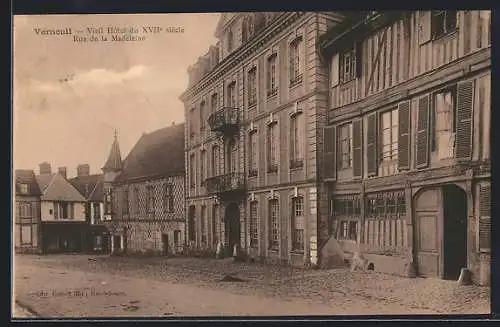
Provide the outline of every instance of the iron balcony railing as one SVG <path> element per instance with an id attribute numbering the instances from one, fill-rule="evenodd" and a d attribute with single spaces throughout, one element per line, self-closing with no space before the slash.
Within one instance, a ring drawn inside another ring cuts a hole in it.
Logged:
<path id="1" fill-rule="evenodd" d="M 237 173 L 233 172 L 227 174 L 216 176 L 206 179 L 206 185 L 207 193 L 212 194 L 217 194 L 234 191 L 240 191 L 245 189 L 245 178 L 244 173 Z"/>
<path id="2" fill-rule="evenodd" d="M 208 123 L 212 131 L 219 131 L 219 132 L 227 130 L 227 129 L 236 127 L 239 123 L 239 115 L 238 108 L 229 107 L 225 107 L 219 110 L 218 110 L 210 115 L 208 119 Z"/>

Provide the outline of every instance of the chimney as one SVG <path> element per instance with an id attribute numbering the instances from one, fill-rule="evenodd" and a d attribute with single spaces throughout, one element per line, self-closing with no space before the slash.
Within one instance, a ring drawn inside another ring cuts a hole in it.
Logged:
<path id="1" fill-rule="evenodd" d="M 40 174 L 50 174 L 52 173 L 51 169 L 51 165 L 47 162 L 44 162 L 40 164 L 39 165 Z"/>
<path id="2" fill-rule="evenodd" d="M 77 166 L 77 177 L 85 176 L 89 176 L 90 172 L 90 168 L 88 164 L 81 164 Z"/>
<path id="3" fill-rule="evenodd" d="M 67 179 L 67 168 L 65 167 L 59 167 L 58 169 L 58 173 L 65 179 Z"/>

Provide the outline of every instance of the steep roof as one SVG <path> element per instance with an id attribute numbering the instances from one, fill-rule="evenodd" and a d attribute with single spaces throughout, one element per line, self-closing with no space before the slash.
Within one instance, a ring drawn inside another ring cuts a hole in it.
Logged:
<path id="1" fill-rule="evenodd" d="M 93 175 L 83 176 L 78 176 L 67 180 L 89 201 L 103 202 L 103 174 L 95 174 Z"/>
<path id="2" fill-rule="evenodd" d="M 152 177 L 163 177 L 172 176 L 184 173 L 185 169 L 184 158 L 184 124 L 180 124 L 174 126 L 163 128 L 147 134 L 143 134 L 142 136 L 130 152 L 124 162 L 122 173 L 115 179 L 115 182 L 122 182 L 133 179 Z"/>
<path id="3" fill-rule="evenodd" d="M 84 196 L 68 181 L 63 177 L 59 174 L 42 174 L 35 177 L 42 192 L 41 201 L 60 201 L 81 202 L 85 202 L 86 200 Z"/>
<path id="4" fill-rule="evenodd" d="M 122 167 L 122 161 L 121 154 L 116 134 L 116 131 L 115 133 L 114 140 L 112 144 L 108 158 L 105 164 L 102 169 L 104 170 L 102 171 L 113 171 L 120 170 Z"/>
<path id="5" fill-rule="evenodd" d="M 15 179 L 16 195 L 39 196 L 42 194 L 38 184 L 36 178 L 35 174 L 33 170 L 15 170 Z M 21 193 L 21 184 L 26 184 L 28 188 L 27 193 Z"/>

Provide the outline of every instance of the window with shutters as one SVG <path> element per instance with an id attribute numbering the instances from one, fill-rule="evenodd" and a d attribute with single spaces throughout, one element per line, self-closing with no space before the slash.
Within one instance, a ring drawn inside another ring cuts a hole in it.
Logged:
<path id="1" fill-rule="evenodd" d="M 304 205 L 304 198 L 301 196 L 292 199 L 292 216 L 291 222 L 292 230 L 291 228 L 292 246 L 292 251 L 297 252 L 304 252 L 304 242 L 305 234 L 304 236 L 305 223 L 305 219 L 304 214 L 305 210 Z"/>
<path id="2" fill-rule="evenodd" d="M 456 131 L 456 126 L 455 122 L 456 118 L 456 89 L 454 88 L 435 94 L 434 97 L 432 115 L 431 120 L 433 127 L 431 130 L 431 151 L 436 151 L 437 155 L 439 159 L 445 159 L 454 158 Z"/>
<path id="3" fill-rule="evenodd" d="M 247 86 L 248 107 L 252 107 L 256 105 L 257 103 L 257 69 L 258 68 L 254 67 L 249 70 L 247 78 L 248 88 Z"/>
<path id="4" fill-rule="evenodd" d="M 399 126 L 398 108 L 381 113 L 380 118 L 380 134 L 381 138 L 380 147 L 380 153 L 379 176 L 388 176 L 397 173 L 398 151 L 398 124 Z"/>
<path id="5" fill-rule="evenodd" d="M 203 101 L 200 103 L 199 112 L 200 128 L 200 132 L 204 132 L 205 130 L 206 121 L 205 120 L 205 108 L 206 106 L 205 101 Z"/>
<path id="6" fill-rule="evenodd" d="M 361 43 L 355 43 L 348 49 L 341 53 L 338 61 L 339 67 L 339 77 L 340 83 L 347 83 L 355 79 L 361 75 L 361 65 L 362 61 L 361 54 Z"/>
<path id="7" fill-rule="evenodd" d="M 342 53 L 342 54 L 340 58 L 340 79 L 342 83 L 345 83 L 355 79 L 356 59 L 355 52 L 354 48 Z"/>
<path id="8" fill-rule="evenodd" d="M 127 215 L 128 215 L 129 211 L 129 194 L 128 189 L 124 189 L 123 193 L 122 210 L 122 214 Z"/>
<path id="9" fill-rule="evenodd" d="M 270 228 L 269 231 L 269 245 L 270 249 L 277 250 L 279 249 L 279 230 L 280 226 L 279 219 L 280 219 L 279 214 L 279 203 L 278 199 L 270 199 L 269 202 L 269 224 Z"/>
<path id="10" fill-rule="evenodd" d="M 217 146 L 213 146 L 212 151 L 212 157 L 211 168 L 212 174 L 213 176 L 217 176 L 220 175 L 219 166 L 220 161 L 219 158 L 219 147 Z"/>
<path id="11" fill-rule="evenodd" d="M 290 168 L 294 169 L 303 167 L 303 158 L 304 160 L 303 151 L 303 145 L 304 137 L 303 128 L 304 130 L 303 121 L 303 114 L 300 112 L 296 112 L 290 119 Z"/>
<path id="12" fill-rule="evenodd" d="M 201 205 L 200 224 L 201 242 L 204 243 L 205 243 L 207 239 L 206 228 L 206 207 L 204 204 L 202 207 Z"/>
<path id="13" fill-rule="evenodd" d="M 196 175 L 195 164 L 195 155 L 191 153 L 189 162 L 190 174 L 189 178 L 190 180 L 190 188 L 194 188 L 195 186 Z"/>
<path id="14" fill-rule="evenodd" d="M 278 144 L 277 146 L 278 138 L 278 126 L 277 122 L 273 122 L 268 125 L 267 136 L 267 162 L 268 166 L 267 169 L 268 173 L 273 173 L 278 171 Z"/>
<path id="15" fill-rule="evenodd" d="M 206 150 L 201 150 L 200 155 L 200 185 L 202 185 L 202 187 L 205 183 L 206 175 Z"/>
<path id="16" fill-rule="evenodd" d="M 101 216 L 101 208 L 100 203 L 93 203 L 94 218 L 94 222 L 97 223 L 99 222 L 102 217 Z"/>
<path id="17" fill-rule="evenodd" d="M 211 112 L 214 113 L 218 108 L 218 95 L 217 93 L 213 93 L 211 97 L 211 102 L 210 104 L 211 108 Z"/>
<path id="18" fill-rule="evenodd" d="M 250 204 L 250 245 L 253 249 L 258 247 L 259 237 L 259 231 L 258 202 L 253 200 Z"/>
<path id="19" fill-rule="evenodd" d="M 164 212 L 174 212 L 174 199 L 173 188 L 173 184 L 166 184 L 164 188 L 164 202 L 163 204 Z"/>
<path id="20" fill-rule="evenodd" d="M 108 215 L 113 213 L 113 197 L 114 199 L 113 191 L 114 190 L 110 189 L 106 192 L 104 199 L 104 208 L 105 214 L 109 214 Z"/>
<path id="21" fill-rule="evenodd" d="M 213 204 L 212 209 L 212 223 L 211 227 L 212 231 L 212 236 L 213 244 L 217 244 L 218 240 L 217 226 L 219 219 L 219 209 L 218 204 Z"/>
<path id="22" fill-rule="evenodd" d="M 57 219 L 73 219 L 74 217 L 74 204 L 71 202 L 54 202 L 54 218 Z"/>
<path id="23" fill-rule="evenodd" d="M 302 37 L 298 37 L 291 42 L 289 48 L 290 70 L 290 88 L 302 82 L 302 62 L 303 60 L 301 52 L 303 42 Z"/>
<path id="24" fill-rule="evenodd" d="M 431 30 L 432 36 L 434 39 L 438 38 L 455 31 L 457 27 L 457 10 L 441 10 L 439 11 L 432 11 Z"/>
<path id="25" fill-rule="evenodd" d="M 192 204 L 189 208 L 188 213 L 188 237 L 189 241 L 195 241 L 196 237 L 195 221 L 196 207 L 193 205 Z"/>
<path id="26" fill-rule="evenodd" d="M 237 104 L 236 95 L 236 82 L 234 81 L 230 83 L 227 88 L 227 105 L 232 108 L 236 108 Z"/>
<path id="27" fill-rule="evenodd" d="M 33 207 L 32 203 L 26 202 L 18 202 L 18 219 L 21 223 L 26 222 L 32 222 L 33 216 Z"/>
<path id="28" fill-rule="evenodd" d="M 324 128 L 323 143 L 324 154 L 323 155 L 323 177 L 332 179 L 336 178 L 336 134 L 336 126 L 328 126 Z"/>
<path id="29" fill-rule="evenodd" d="M 277 78 L 276 74 L 277 70 L 277 54 L 275 53 L 271 55 L 270 55 L 267 60 L 267 67 L 266 82 L 267 96 L 269 97 L 273 96 L 277 94 L 278 87 L 277 86 Z"/>
<path id="30" fill-rule="evenodd" d="M 352 125 L 353 124 L 349 123 L 338 127 L 338 133 L 339 155 L 339 167 L 342 169 L 348 169 L 352 168 Z"/>
<path id="31" fill-rule="evenodd" d="M 227 47 L 227 52 L 230 53 L 233 49 L 233 44 L 234 42 L 233 37 L 233 33 L 231 29 L 229 29 L 227 33 L 226 41 Z"/>
<path id="32" fill-rule="evenodd" d="M 480 184 L 479 187 L 479 251 L 489 251 L 491 248 L 491 188 L 490 184 Z"/>
<path id="33" fill-rule="evenodd" d="M 154 191 L 154 187 L 152 186 L 148 186 L 146 187 L 147 195 L 147 212 L 150 213 L 154 213 L 155 201 Z"/>
<path id="34" fill-rule="evenodd" d="M 252 130 L 249 134 L 249 152 L 248 156 L 249 164 L 249 174 L 248 172 L 249 177 L 253 177 L 258 175 L 257 156 L 258 147 L 257 140 L 257 130 Z"/>
<path id="35" fill-rule="evenodd" d="M 191 108 L 189 114 L 189 136 L 191 141 L 193 141 L 195 136 L 195 109 L 193 108 Z"/>
<path id="36" fill-rule="evenodd" d="M 137 214 L 141 214 L 139 213 L 143 212 L 143 211 L 141 207 L 140 196 L 140 191 L 138 187 L 135 187 L 134 190 L 134 203 L 135 213 Z"/>

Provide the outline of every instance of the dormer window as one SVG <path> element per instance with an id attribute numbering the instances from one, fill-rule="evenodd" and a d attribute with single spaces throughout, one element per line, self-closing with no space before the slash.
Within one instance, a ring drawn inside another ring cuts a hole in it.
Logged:
<path id="1" fill-rule="evenodd" d="M 20 185 L 20 193 L 23 194 L 28 194 L 28 184 L 23 183 L 21 184 Z"/>
<path id="2" fill-rule="evenodd" d="M 347 83 L 356 78 L 361 76 L 361 49 L 360 44 L 356 43 L 351 48 L 347 49 L 341 54 L 340 59 L 340 79 L 342 83 Z"/>

